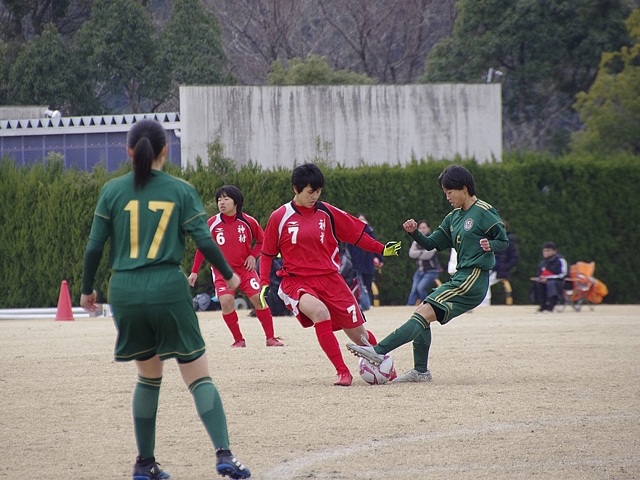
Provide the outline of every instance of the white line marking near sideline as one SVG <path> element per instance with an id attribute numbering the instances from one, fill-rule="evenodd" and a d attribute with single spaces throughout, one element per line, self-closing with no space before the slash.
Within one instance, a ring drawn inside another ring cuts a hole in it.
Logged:
<path id="1" fill-rule="evenodd" d="M 464 428 L 441 432 L 434 432 L 426 434 L 395 437 L 384 440 L 374 440 L 349 446 L 343 446 L 336 449 L 320 451 L 278 464 L 261 477 L 265 480 L 287 480 L 304 474 L 303 471 L 320 462 L 334 461 L 339 458 L 351 456 L 363 451 L 396 447 L 400 444 L 412 443 L 448 437 L 468 436 L 489 433 L 519 430 L 523 428 L 568 426 L 568 424 L 595 423 L 638 419 L 640 415 L 634 414 L 617 414 L 604 416 L 577 416 L 554 419 L 492 424 L 473 428 Z M 425 474 L 425 472 L 454 471 L 494 470 L 505 468 L 521 468 L 566 466 L 625 465 L 640 463 L 640 456 L 634 456 L 629 458 L 607 458 L 586 459 L 578 461 L 570 460 L 562 460 L 546 462 L 526 462 L 501 466 L 494 463 L 486 465 L 477 464 L 463 465 L 452 465 L 444 467 L 412 466 L 405 471 L 399 472 L 397 466 L 390 473 L 405 475 Z M 385 471 L 377 468 L 375 472 L 360 471 L 359 478 L 365 478 L 370 474 L 377 477 Z"/>
<path id="2" fill-rule="evenodd" d="M 449 474 L 444 478 L 456 478 L 455 474 L 478 472 L 481 478 L 488 478 L 487 472 L 497 473 L 505 470 L 527 472 L 539 470 L 549 470 L 555 468 L 586 467 L 618 467 L 640 465 L 640 456 L 624 458 L 588 458 L 580 461 L 564 460 L 537 462 L 519 462 L 500 465 L 495 463 L 454 464 L 446 466 L 412 465 L 400 470 L 396 466 L 392 466 L 367 470 L 358 470 L 356 478 L 360 479 L 364 478 L 369 479 L 398 478 L 399 474 L 404 478 L 422 479 L 427 474 Z M 315 474 L 314 478 L 344 478 L 329 475 Z M 297 477 L 304 476 L 302 472 Z"/>

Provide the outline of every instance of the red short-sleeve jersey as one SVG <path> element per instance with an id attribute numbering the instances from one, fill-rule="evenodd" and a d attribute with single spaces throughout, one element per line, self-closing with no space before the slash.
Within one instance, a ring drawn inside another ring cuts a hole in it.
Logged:
<path id="1" fill-rule="evenodd" d="M 245 213 L 241 212 L 237 214 L 230 216 L 220 213 L 208 219 L 207 221 L 213 240 L 217 244 L 226 260 L 233 270 L 235 270 L 243 266 L 246 259 L 249 255 L 257 257 L 260 252 L 264 233 L 256 219 Z M 200 251 L 197 251 L 193 262 L 192 272 L 197 273 L 204 258 Z M 255 246 L 252 245 L 255 240 Z"/>

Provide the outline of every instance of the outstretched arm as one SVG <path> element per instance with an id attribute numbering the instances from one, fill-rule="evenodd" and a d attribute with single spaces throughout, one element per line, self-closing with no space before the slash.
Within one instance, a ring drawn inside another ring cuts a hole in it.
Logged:
<path id="1" fill-rule="evenodd" d="M 435 249 L 439 251 L 451 247 L 451 242 L 449 237 L 444 234 L 442 228 L 440 227 L 433 232 L 428 236 L 423 235 L 420 231 L 417 230 L 417 222 L 413 219 L 409 219 L 403 223 L 403 227 L 407 232 L 416 242 L 419 245 L 426 250 L 430 251 Z"/>

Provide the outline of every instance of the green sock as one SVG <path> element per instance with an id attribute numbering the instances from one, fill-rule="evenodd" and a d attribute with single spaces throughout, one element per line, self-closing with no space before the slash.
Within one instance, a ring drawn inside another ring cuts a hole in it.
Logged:
<path id="1" fill-rule="evenodd" d="M 195 401 L 197 411 L 208 434 L 216 449 L 221 448 L 229 450 L 229 442 L 226 418 L 220 396 L 210 377 L 203 377 L 190 384 L 189 389 Z"/>
<path id="2" fill-rule="evenodd" d="M 374 347 L 375 351 L 380 354 L 385 354 L 397 348 L 402 345 L 412 341 L 421 334 L 424 330 L 430 328 L 425 318 L 415 312 L 409 320 L 386 337 Z"/>
<path id="3" fill-rule="evenodd" d="M 154 457 L 156 425 L 156 416 L 161 382 L 162 378 L 152 379 L 138 376 L 138 381 L 134 389 L 133 402 L 133 406 L 134 428 L 139 457 L 143 459 Z"/>
<path id="4" fill-rule="evenodd" d="M 421 332 L 413 341 L 413 348 L 414 368 L 419 372 L 423 373 L 427 371 L 427 365 L 429 352 L 431 341 L 431 331 L 429 327 Z"/>

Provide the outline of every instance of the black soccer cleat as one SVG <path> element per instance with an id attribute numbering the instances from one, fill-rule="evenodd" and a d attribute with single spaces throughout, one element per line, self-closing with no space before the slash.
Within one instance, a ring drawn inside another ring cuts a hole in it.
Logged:
<path id="1" fill-rule="evenodd" d="M 218 474 L 224 477 L 227 476 L 233 479 L 243 479 L 250 478 L 251 475 L 249 469 L 244 466 L 229 450 L 218 449 L 216 452 L 217 460 L 217 465 L 216 467 Z"/>
<path id="2" fill-rule="evenodd" d="M 164 472 L 160 465 L 156 462 L 154 456 L 149 459 L 141 460 L 138 456 L 133 472 L 133 480 L 162 480 L 169 479 L 170 475 L 166 472 Z"/>

